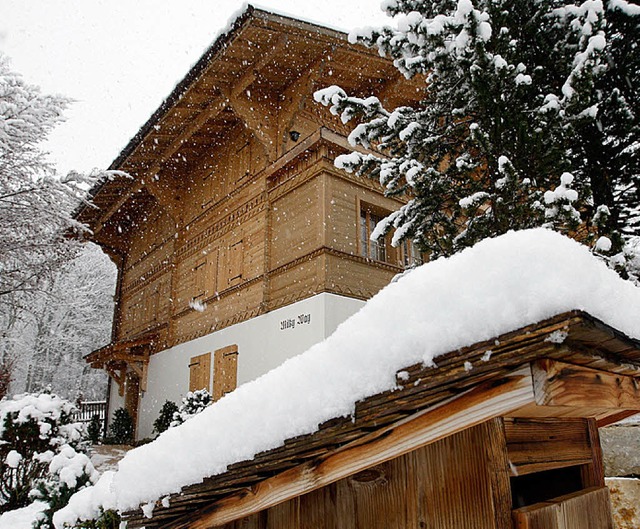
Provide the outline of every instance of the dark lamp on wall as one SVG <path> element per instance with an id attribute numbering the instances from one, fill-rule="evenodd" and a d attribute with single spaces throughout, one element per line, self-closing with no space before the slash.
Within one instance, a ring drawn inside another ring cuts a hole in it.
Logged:
<path id="1" fill-rule="evenodd" d="M 289 131 L 289 136 L 291 140 L 295 142 L 298 141 L 298 140 L 300 136 L 300 132 L 294 130 L 290 130 L 292 131 Z"/>

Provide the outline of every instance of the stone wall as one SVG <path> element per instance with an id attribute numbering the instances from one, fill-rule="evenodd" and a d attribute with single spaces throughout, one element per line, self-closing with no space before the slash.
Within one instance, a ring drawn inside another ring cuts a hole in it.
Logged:
<path id="1" fill-rule="evenodd" d="M 605 469 L 606 483 L 610 490 L 614 521 L 616 529 L 640 529 L 640 415 L 621 422 L 600 430 L 600 435 Z"/>

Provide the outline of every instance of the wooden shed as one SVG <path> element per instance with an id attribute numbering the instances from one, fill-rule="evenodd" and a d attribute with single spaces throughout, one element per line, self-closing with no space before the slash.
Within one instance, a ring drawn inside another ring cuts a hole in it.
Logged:
<path id="1" fill-rule="evenodd" d="M 138 511 L 125 514 L 129 528 L 138 528 L 313 529 L 436 529 L 606 529 L 612 528 L 609 495 L 604 479 L 598 428 L 640 411 L 640 344 L 584 312 L 572 311 L 439 357 L 436 367 L 410 366 L 396 374 L 399 388 L 358 401 L 354 417 L 328 421 L 316 433 L 287 440 L 281 447 L 258 454 L 253 460 L 238 462 L 223 473 L 186 487 L 155 508 L 152 518 L 146 518 Z"/>

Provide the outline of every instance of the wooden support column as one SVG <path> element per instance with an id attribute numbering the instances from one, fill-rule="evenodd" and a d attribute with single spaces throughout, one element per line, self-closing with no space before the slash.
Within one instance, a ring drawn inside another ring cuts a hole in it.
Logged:
<path id="1" fill-rule="evenodd" d="M 256 100 L 249 101 L 244 97 L 239 96 L 234 96 L 228 91 L 226 95 L 229 101 L 229 105 L 238 118 L 244 122 L 248 129 L 261 144 L 264 148 L 269 161 L 274 161 L 277 156 L 277 123 L 275 123 L 275 110 L 268 107 Z"/>
<path id="2" fill-rule="evenodd" d="M 125 382 L 125 368 L 115 368 L 107 363 L 104 367 L 105 370 L 111 379 L 115 381 L 118 387 L 118 393 L 121 397 L 124 396 Z"/>

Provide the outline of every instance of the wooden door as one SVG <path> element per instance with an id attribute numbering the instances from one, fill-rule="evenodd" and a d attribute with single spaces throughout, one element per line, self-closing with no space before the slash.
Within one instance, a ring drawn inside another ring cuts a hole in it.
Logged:
<path id="1" fill-rule="evenodd" d="M 135 372 L 130 371 L 125 374 L 125 400 L 124 407 L 133 419 L 133 425 L 134 429 L 133 434 L 133 438 L 136 439 L 140 390 L 140 380 L 138 376 Z"/>

